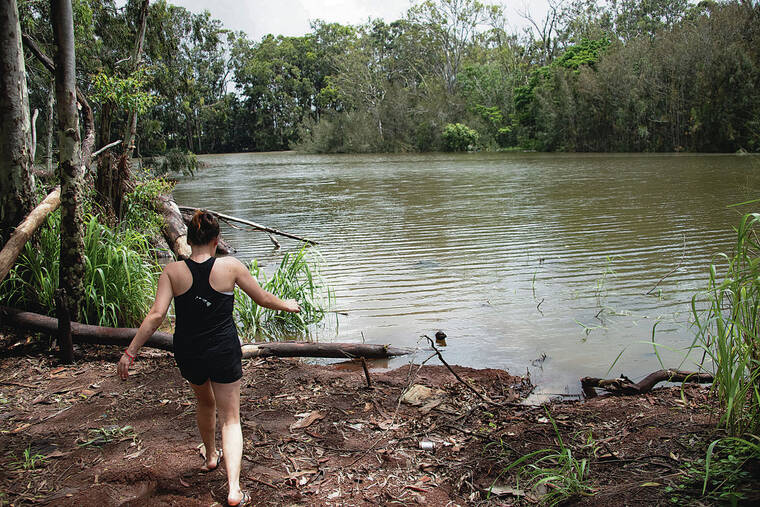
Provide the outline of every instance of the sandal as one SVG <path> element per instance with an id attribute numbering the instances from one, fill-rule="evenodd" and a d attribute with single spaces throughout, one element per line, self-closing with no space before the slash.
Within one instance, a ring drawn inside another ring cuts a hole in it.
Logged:
<path id="1" fill-rule="evenodd" d="M 236 504 L 230 504 L 228 500 L 227 504 L 228 506 L 233 507 L 243 507 L 250 504 L 251 500 L 252 500 L 250 496 L 247 491 L 243 490 L 242 491 L 242 497 L 240 501 Z"/>
<path id="2" fill-rule="evenodd" d="M 200 469 L 200 473 L 208 473 L 217 469 L 223 458 L 223 451 L 224 450 L 220 449 L 217 452 L 217 456 L 216 465 L 212 467 L 208 467 L 208 460 L 207 458 L 204 464 Z"/>

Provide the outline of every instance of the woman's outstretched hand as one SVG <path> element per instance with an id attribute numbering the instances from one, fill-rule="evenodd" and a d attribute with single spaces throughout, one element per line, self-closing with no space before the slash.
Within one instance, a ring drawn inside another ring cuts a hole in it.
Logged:
<path id="1" fill-rule="evenodd" d="M 295 313 L 299 313 L 300 311 L 300 307 L 295 299 L 288 299 L 283 301 L 286 305 L 288 307 L 284 310 L 290 312 Z"/>
<path id="2" fill-rule="evenodd" d="M 126 380 L 129 375 L 128 369 L 134 361 L 125 354 L 123 354 L 120 359 L 119 363 L 117 365 L 117 374 L 122 380 Z"/>

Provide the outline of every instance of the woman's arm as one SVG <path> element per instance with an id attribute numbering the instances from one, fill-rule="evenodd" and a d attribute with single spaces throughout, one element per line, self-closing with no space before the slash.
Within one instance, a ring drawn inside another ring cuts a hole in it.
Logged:
<path id="1" fill-rule="evenodd" d="M 128 376 L 128 370 L 137 355 L 139 350 L 143 345 L 153 334 L 163 321 L 165 317 L 173 296 L 171 281 L 165 270 L 159 277 L 157 290 L 155 300 L 152 307 L 140 326 L 135 336 L 120 359 L 117 367 L 118 375 L 125 381 Z"/>
<path id="2" fill-rule="evenodd" d="M 257 305 L 276 310 L 281 310 L 296 313 L 300 312 L 300 308 L 297 302 L 293 299 L 283 300 L 261 288 L 256 279 L 252 276 L 247 268 L 239 261 L 235 259 L 234 273 L 235 275 L 235 282 L 244 292 L 250 296 Z"/>

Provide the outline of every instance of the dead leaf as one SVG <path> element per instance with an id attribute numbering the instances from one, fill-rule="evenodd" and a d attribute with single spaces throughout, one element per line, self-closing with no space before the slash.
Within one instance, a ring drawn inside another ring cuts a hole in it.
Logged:
<path id="1" fill-rule="evenodd" d="M 401 396 L 401 402 L 416 406 L 422 405 L 423 402 L 433 396 L 433 391 L 431 388 L 418 384 L 414 384 Z"/>
<path id="2" fill-rule="evenodd" d="M 145 450 L 146 449 L 142 449 L 140 450 L 135 452 L 131 454 L 126 455 L 125 458 L 126 459 L 130 460 L 139 457 Z"/>
<path id="3" fill-rule="evenodd" d="M 311 411 L 307 416 L 291 425 L 290 428 L 291 432 L 293 430 L 305 428 L 309 426 L 315 422 L 324 418 L 325 414 L 319 411 Z"/>
<path id="4" fill-rule="evenodd" d="M 444 400 L 440 398 L 436 398 L 429 401 L 419 409 L 422 414 L 426 414 L 428 413 L 433 409 L 440 405 L 443 401 Z"/>
<path id="5" fill-rule="evenodd" d="M 56 450 L 46 455 L 46 459 L 61 457 L 67 456 L 67 455 L 71 453 L 67 452 L 63 452 L 57 449 Z"/>
<path id="6" fill-rule="evenodd" d="M 518 497 L 525 496 L 525 491 L 517 488 L 508 487 L 504 485 L 493 485 L 488 491 L 492 494 L 498 496 L 504 496 L 509 495 Z"/>
<path id="7" fill-rule="evenodd" d="M 185 487 L 190 487 L 190 484 L 185 481 L 181 478 L 180 479 L 180 484 Z"/>
<path id="8" fill-rule="evenodd" d="M 29 423 L 26 423 L 22 424 L 9 433 L 16 434 L 22 431 L 31 426 L 31 424 Z"/>

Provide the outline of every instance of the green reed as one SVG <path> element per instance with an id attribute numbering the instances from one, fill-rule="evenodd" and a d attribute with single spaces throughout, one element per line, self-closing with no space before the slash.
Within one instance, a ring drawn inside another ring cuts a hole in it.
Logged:
<path id="1" fill-rule="evenodd" d="M 159 270 L 151 254 L 151 248 L 145 235 L 131 229 L 113 231 L 98 222 L 96 216 L 91 216 L 85 225 L 85 258 L 84 298 L 78 321 L 105 326 L 137 326 L 151 307 Z M 51 315 L 55 314 L 55 292 L 59 285 L 60 221 L 60 212 L 56 211 L 48 217 L 46 224 L 39 231 L 36 241 L 28 242 L 10 274 L 0 285 L 0 296 L 7 304 Z"/>
<path id="2" fill-rule="evenodd" d="M 297 313 L 270 310 L 258 305 L 239 289 L 235 288 L 235 315 L 240 335 L 252 339 L 257 337 L 272 338 L 283 336 L 302 335 L 308 333 L 308 326 L 322 321 L 334 299 L 332 291 L 327 286 L 320 273 L 321 257 L 313 247 L 304 246 L 297 252 L 284 254 L 282 261 L 272 276 L 268 279 L 256 260 L 251 263 L 250 272 L 264 289 L 282 299 L 295 299 L 299 304 L 301 311 Z"/>
<path id="3" fill-rule="evenodd" d="M 694 346 L 702 349 L 711 362 L 715 379 L 713 386 L 721 405 L 720 426 L 725 429 L 729 436 L 736 437 L 757 433 L 760 428 L 760 325 L 760 243 L 757 236 L 757 228 L 760 223 L 760 214 L 753 213 L 743 216 L 737 229 L 737 243 L 732 257 L 721 253 L 716 259 L 723 261 L 719 266 L 715 261 L 710 265 L 708 288 L 704 293 L 698 294 L 692 299 L 692 312 L 698 331 Z M 698 311 L 698 305 L 705 300 L 707 308 Z"/>

